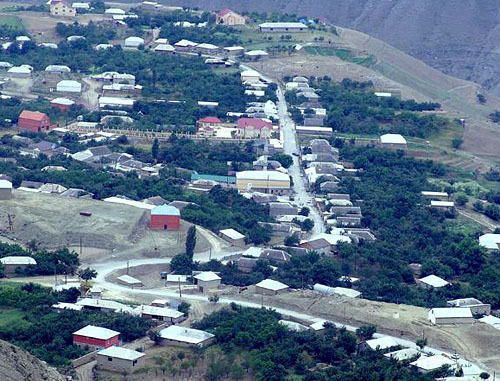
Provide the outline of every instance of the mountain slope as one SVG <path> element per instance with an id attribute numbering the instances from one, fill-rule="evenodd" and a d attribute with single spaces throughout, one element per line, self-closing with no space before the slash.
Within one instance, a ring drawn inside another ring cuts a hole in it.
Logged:
<path id="1" fill-rule="evenodd" d="M 64 377 L 54 370 L 33 356 L 21 349 L 4 341 L 0 341 L 0 380 L 9 381 L 63 381 Z"/>
<path id="2" fill-rule="evenodd" d="M 257 0 L 252 1 L 236 0 L 176 0 L 178 4 L 186 6 L 197 6 L 207 10 L 221 9 L 227 7 L 242 11 L 259 11 L 292 13 L 314 17 L 325 17 L 332 23 L 361 31 L 387 42 L 395 47 L 420 59 L 433 67 L 455 76 L 476 82 L 500 96 L 500 2 L 496 0 L 442 0 L 438 2 L 434 0 L 278 0 L 271 1 Z"/>

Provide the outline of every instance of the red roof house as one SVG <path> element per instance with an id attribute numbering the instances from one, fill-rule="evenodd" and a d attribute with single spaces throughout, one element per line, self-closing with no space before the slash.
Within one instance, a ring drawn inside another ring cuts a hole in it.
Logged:
<path id="1" fill-rule="evenodd" d="M 208 130 L 206 129 L 208 128 L 212 128 L 221 126 L 222 122 L 219 118 L 211 116 L 209 116 L 201 119 L 197 121 L 197 127 L 198 131 Z"/>
<path id="2" fill-rule="evenodd" d="M 216 14 L 216 23 L 219 24 L 230 25 L 228 26 L 237 25 L 245 25 L 246 21 L 246 18 L 231 10 L 226 8 L 222 10 Z"/>
<path id="3" fill-rule="evenodd" d="M 272 123 L 268 121 L 262 119 L 256 118 L 239 118 L 237 126 L 239 135 L 245 138 L 266 138 L 270 137 L 272 130 Z"/>
<path id="4" fill-rule="evenodd" d="M 169 230 L 178 231 L 180 228 L 180 211 L 176 207 L 164 204 L 156 207 L 151 210 L 150 229 L 155 230 Z"/>
<path id="5" fill-rule="evenodd" d="M 51 126 L 49 117 L 45 114 L 38 111 L 33 111 L 23 110 L 18 118 L 18 128 L 29 130 L 35 132 L 45 131 L 49 131 L 52 126 Z"/>
<path id="6" fill-rule="evenodd" d="M 73 344 L 79 346 L 83 347 L 87 346 L 91 349 L 96 350 L 102 349 L 110 347 L 114 345 L 119 346 L 120 344 L 119 337 L 120 333 L 116 331 L 110 329 L 89 325 L 73 333 Z"/>

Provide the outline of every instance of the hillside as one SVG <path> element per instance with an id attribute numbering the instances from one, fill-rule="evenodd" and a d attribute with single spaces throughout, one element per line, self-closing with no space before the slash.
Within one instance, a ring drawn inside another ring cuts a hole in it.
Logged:
<path id="1" fill-rule="evenodd" d="M 420 59 L 433 67 L 455 76 L 476 82 L 497 95 L 500 95 L 500 53 L 498 49 L 500 42 L 500 31 L 498 27 L 498 19 L 500 4 L 497 0 L 468 1 L 450 0 L 440 1 L 438 7 L 434 0 L 281 0 L 268 1 L 258 0 L 250 2 L 242 0 L 175 0 L 178 5 L 195 6 L 210 10 L 228 7 L 242 11 L 259 11 L 292 13 L 314 17 L 325 17 L 334 24 L 358 30 L 389 43 L 395 47 Z"/>
<path id="2" fill-rule="evenodd" d="M 21 381 L 25 380 L 34 381 L 61 381 L 65 379 L 62 375 L 39 360 L 21 349 L 4 341 L 0 340 L 0 379 L 7 381 L 12 380 Z"/>

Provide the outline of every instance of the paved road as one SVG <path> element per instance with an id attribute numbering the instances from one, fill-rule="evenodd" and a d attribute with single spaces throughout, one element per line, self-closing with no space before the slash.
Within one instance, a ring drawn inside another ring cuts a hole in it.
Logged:
<path id="1" fill-rule="evenodd" d="M 301 167 L 299 161 L 299 157 L 301 153 L 296 134 L 294 121 L 289 117 L 287 104 L 281 87 L 278 84 L 278 112 L 280 120 L 280 125 L 283 136 L 284 152 L 293 157 L 293 164 L 288 170 L 290 175 L 293 180 L 293 187 L 295 194 L 295 202 L 301 206 L 306 206 L 310 209 L 310 213 L 309 217 L 314 221 L 314 227 L 311 234 L 314 236 L 324 232 L 325 228 L 324 222 L 314 202 L 313 196 L 307 192 L 305 181 L 305 177 L 302 177 Z"/>

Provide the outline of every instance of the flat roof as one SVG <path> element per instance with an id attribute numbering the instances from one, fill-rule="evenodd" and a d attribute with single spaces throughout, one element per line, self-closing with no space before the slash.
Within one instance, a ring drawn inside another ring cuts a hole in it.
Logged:
<path id="1" fill-rule="evenodd" d="M 213 335 L 213 334 L 200 330 L 172 325 L 160 331 L 159 334 L 162 339 L 166 339 L 171 340 L 182 342 L 190 344 L 200 344 L 216 336 Z"/>
<path id="2" fill-rule="evenodd" d="M 87 325 L 87 326 L 73 333 L 73 335 L 78 335 L 97 339 L 106 340 L 116 336 L 121 333 L 110 329 L 100 327 L 91 325 Z"/>
<path id="3" fill-rule="evenodd" d="M 451 307 L 449 308 L 434 308 L 430 310 L 430 314 L 431 313 L 437 318 L 473 318 L 473 316 L 470 308 L 466 307 L 462 308 Z"/>
<path id="4" fill-rule="evenodd" d="M 431 206 L 438 207 L 453 207 L 455 202 L 449 201 L 431 200 Z"/>
<path id="5" fill-rule="evenodd" d="M 116 358 L 125 360 L 134 361 L 146 355 L 145 354 L 137 351 L 122 347 L 116 346 L 112 346 L 98 352 L 97 355 L 99 355 Z"/>
<path id="6" fill-rule="evenodd" d="M 448 193 L 444 192 L 430 191 L 423 191 L 420 193 L 424 196 L 437 197 L 448 197 Z"/>
<path id="7" fill-rule="evenodd" d="M 500 234 L 497 234 L 490 233 L 482 235 L 479 238 L 479 245 L 491 250 L 500 250 Z"/>
<path id="8" fill-rule="evenodd" d="M 135 308 L 135 312 L 143 314 L 166 317 L 176 319 L 181 317 L 185 314 L 181 312 L 174 309 L 164 307 L 160 307 L 148 305 L 142 305 Z"/>
<path id="9" fill-rule="evenodd" d="M 280 320 L 279 319 L 278 323 L 283 325 L 290 329 L 290 330 L 298 332 L 306 331 L 310 328 L 300 323 L 299 323 L 287 320 L 282 320 L 284 319 Z"/>
<path id="10" fill-rule="evenodd" d="M 220 233 L 234 240 L 243 239 L 245 238 L 245 235 L 242 234 L 236 230 L 231 228 L 227 229 L 220 230 Z"/>
<path id="11" fill-rule="evenodd" d="M 425 357 L 421 358 L 411 363 L 411 365 L 424 370 L 433 370 L 439 368 L 444 365 L 448 365 L 452 366 L 455 365 L 455 362 L 449 358 L 442 355 L 433 355 L 435 356 Z"/>
<path id="12" fill-rule="evenodd" d="M 74 310 L 78 311 L 82 310 L 83 306 L 72 303 L 58 302 L 60 303 L 53 304 L 52 307 L 53 308 L 64 310 L 65 309 L 70 310 Z"/>
<path id="13" fill-rule="evenodd" d="M 175 207 L 170 205 L 164 204 L 156 207 L 151 210 L 151 215 L 176 216 L 180 216 L 180 210 Z"/>
<path id="14" fill-rule="evenodd" d="M 274 291 L 284 290 L 289 288 L 289 286 L 285 284 L 275 280 L 270 279 L 266 279 L 256 284 L 256 287 L 258 287 Z"/>

